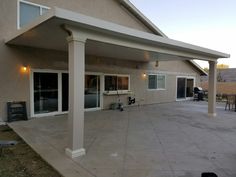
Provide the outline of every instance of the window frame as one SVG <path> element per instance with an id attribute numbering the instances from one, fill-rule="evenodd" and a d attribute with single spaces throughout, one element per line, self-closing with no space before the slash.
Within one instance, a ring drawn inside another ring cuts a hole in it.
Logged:
<path id="1" fill-rule="evenodd" d="M 189 100 L 193 98 L 194 97 L 186 97 L 185 95 L 185 98 L 177 98 L 177 94 L 178 80 L 180 78 L 185 78 L 186 80 L 186 84 L 188 79 L 193 79 L 193 83 L 194 81 L 193 86 L 194 87 L 196 87 L 196 76 L 181 75 L 177 75 L 176 78 L 176 101 L 178 101 Z M 185 93 L 186 95 L 186 91 L 187 87 L 185 87 Z"/>
<path id="2" fill-rule="evenodd" d="M 162 90 L 166 90 L 166 74 L 155 74 L 152 73 L 148 74 L 148 80 L 147 78 L 148 82 L 147 87 L 149 88 L 146 88 L 150 91 L 157 91 Z M 152 89 L 150 89 L 149 86 L 149 76 L 153 76 L 153 75 L 157 77 L 156 83 L 157 87 L 158 88 Z M 158 83 L 158 77 L 160 76 L 164 76 L 164 80 L 165 88 L 159 88 Z"/>
<path id="3" fill-rule="evenodd" d="M 104 74 L 104 92 L 108 92 L 112 94 L 115 93 L 113 94 L 118 93 L 125 93 L 130 91 L 130 75 L 122 74 Z M 107 76 L 116 76 L 117 78 L 117 90 L 113 90 L 111 91 L 105 90 L 105 83 L 106 85 L 105 78 Z M 118 90 L 118 77 L 128 77 L 128 90 Z"/>
<path id="4" fill-rule="evenodd" d="M 17 3 L 17 29 L 21 29 L 23 27 L 20 27 L 20 4 L 22 3 L 37 7 L 40 9 L 40 14 L 39 16 L 43 15 L 43 9 L 46 9 L 50 10 L 51 8 L 46 6 L 34 3 L 24 0 L 18 0 Z"/>

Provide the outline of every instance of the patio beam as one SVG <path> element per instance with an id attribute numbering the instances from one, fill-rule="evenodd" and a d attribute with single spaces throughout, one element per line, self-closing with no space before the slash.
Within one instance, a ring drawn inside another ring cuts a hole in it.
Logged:
<path id="1" fill-rule="evenodd" d="M 68 125 L 68 138 L 69 142 L 68 147 L 65 152 L 69 157 L 74 158 L 85 154 L 85 150 L 83 145 L 84 137 L 84 86 L 85 64 L 85 46 L 86 38 L 82 37 L 76 33 L 72 33 L 67 39 L 68 43 L 69 65 L 69 102 Z"/>
<path id="2" fill-rule="evenodd" d="M 217 78 L 216 80 L 217 76 L 217 62 L 215 61 L 209 61 L 209 82 L 208 80 L 209 84 L 208 82 L 209 87 L 208 92 L 208 112 L 209 116 L 214 116 L 212 117 L 216 116 L 216 86 Z"/>
<path id="3" fill-rule="evenodd" d="M 63 28 L 70 29 L 70 31 L 75 31 L 79 30 L 80 34 L 81 35 L 86 36 L 88 40 L 92 41 L 101 42 L 107 44 L 118 46 L 144 51 L 149 53 L 151 62 L 152 61 L 161 60 L 167 60 L 172 58 L 170 57 L 174 57 L 175 58 L 171 60 L 191 60 L 195 59 L 207 61 L 216 61 L 216 56 L 209 54 L 205 52 L 198 52 L 194 51 L 194 48 L 189 49 L 184 45 L 183 44 L 182 48 L 177 46 L 178 41 L 174 41 L 172 45 L 166 45 L 163 41 L 161 42 L 157 45 L 153 44 L 155 43 L 153 40 L 151 45 L 146 41 L 142 39 L 135 39 L 131 37 L 123 36 L 119 34 L 119 35 L 114 32 L 107 33 L 93 30 L 89 29 L 80 28 L 76 26 L 66 25 L 65 24 Z M 166 55 L 168 55 L 168 57 L 162 57 Z M 147 61 L 146 59 L 143 61 Z M 119 31 L 119 29 L 116 30 Z"/>

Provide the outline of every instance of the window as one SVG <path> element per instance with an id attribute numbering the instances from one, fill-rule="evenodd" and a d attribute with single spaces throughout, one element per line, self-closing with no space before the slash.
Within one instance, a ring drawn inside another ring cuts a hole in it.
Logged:
<path id="1" fill-rule="evenodd" d="M 129 77 L 119 77 L 117 78 L 118 80 L 118 90 L 129 90 Z"/>
<path id="2" fill-rule="evenodd" d="M 154 90 L 157 89 L 165 89 L 166 87 L 166 77 L 165 75 L 151 74 L 148 76 L 148 89 Z"/>
<path id="3" fill-rule="evenodd" d="M 156 88 L 161 89 L 165 89 L 166 87 L 165 79 L 165 75 L 158 75 L 157 80 L 157 85 L 158 87 Z"/>
<path id="4" fill-rule="evenodd" d="M 18 24 L 18 28 L 20 28 L 25 25 L 31 22 L 37 18 L 38 16 L 42 15 L 48 11 L 50 9 L 47 7 L 43 6 L 32 3 L 26 1 L 20 0 L 19 3 L 19 7 Z"/>
<path id="5" fill-rule="evenodd" d="M 105 91 L 116 91 L 117 89 L 117 76 L 105 76 Z"/>
<path id="6" fill-rule="evenodd" d="M 151 89 L 157 89 L 157 75 L 149 75 L 148 80 L 148 88 Z"/>
<path id="7" fill-rule="evenodd" d="M 129 90 L 129 76 L 113 75 L 106 75 L 105 78 L 105 91 L 114 91 Z"/>

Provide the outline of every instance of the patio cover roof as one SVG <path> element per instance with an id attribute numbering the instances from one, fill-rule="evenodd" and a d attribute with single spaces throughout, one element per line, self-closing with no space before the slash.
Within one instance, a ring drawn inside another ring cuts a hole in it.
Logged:
<path id="1" fill-rule="evenodd" d="M 133 60 L 142 61 L 171 60 L 190 60 L 197 59 L 201 60 L 214 61 L 220 58 L 227 58 L 231 55 L 201 47 L 178 41 L 141 31 L 119 25 L 70 11 L 54 7 L 49 12 L 38 18 L 36 20 L 25 27 L 15 31 L 16 32 L 5 39 L 7 44 L 17 45 L 40 48 L 67 51 L 68 46 L 65 38 L 68 37 L 68 33 L 66 33 L 65 28 L 74 28 L 80 31 L 80 34 L 86 36 L 87 40 L 86 45 L 86 54 Z"/>

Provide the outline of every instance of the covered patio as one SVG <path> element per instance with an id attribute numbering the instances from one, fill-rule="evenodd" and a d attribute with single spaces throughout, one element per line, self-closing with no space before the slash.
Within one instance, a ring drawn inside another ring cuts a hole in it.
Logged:
<path id="1" fill-rule="evenodd" d="M 235 130 L 236 121 L 234 112 L 224 111 L 224 105 L 220 104 L 216 106 L 218 114 L 214 119 L 209 119 L 207 112 L 207 102 L 188 102 L 179 102 L 127 108 L 122 112 L 114 110 L 93 112 L 89 112 L 85 113 L 85 122 L 84 127 L 85 132 L 84 141 L 87 152 L 86 156 L 79 157 L 71 159 L 65 155 L 64 150 L 68 144 L 67 115 L 61 116 L 57 116 L 12 123 L 10 125 L 28 144 L 65 177 L 153 177 L 200 177 L 202 172 L 214 172 L 220 177 L 234 177 L 236 173 L 235 163 L 236 165 L 235 153 L 236 143 Z"/>
<path id="2" fill-rule="evenodd" d="M 17 31 L 6 39 L 6 43 L 10 45 L 17 45 L 37 48 L 50 49 L 64 51 L 68 51 L 69 75 L 69 100 L 68 131 L 67 133 L 69 141 L 66 147 L 66 154 L 72 158 L 80 156 L 85 154 L 85 147 L 89 148 L 84 141 L 84 86 L 85 64 L 85 54 L 100 56 L 105 56 L 113 58 L 119 58 L 146 62 L 160 60 L 189 60 L 197 59 L 209 61 L 209 71 L 208 114 L 211 116 L 216 116 L 216 66 L 218 58 L 226 58 L 230 55 L 219 52 L 173 40 L 148 33 L 143 32 L 115 24 L 62 9 L 54 8 L 47 13 L 39 18 L 29 25 Z"/>

